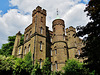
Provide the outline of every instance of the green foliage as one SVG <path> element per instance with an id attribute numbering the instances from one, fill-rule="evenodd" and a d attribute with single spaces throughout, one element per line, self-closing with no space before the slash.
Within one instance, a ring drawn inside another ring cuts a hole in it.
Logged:
<path id="1" fill-rule="evenodd" d="M 29 53 L 25 55 L 24 59 L 18 58 L 17 57 L 13 70 L 14 68 L 14 74 L 24 74 L 22 73 L 27 74 L 31 74 L 32 68 L 33 68 L 31 56 L 31 52 L 29 52 Z"/>
<path id="2" fill-rule="evenodd" d="M 9 36 L 8 39 L 8 43 L 2 45 L 2 46 L 0 50 L 0 55 L 10 56 L 12 53 L 13 48 L 16 36 Z M 20 41 L 20 45 L 22 45 L 24 41 L 24 36 L 23 34 Z"/>
<path id="3" fill-rule="evenodd" d="M 10 56 L 12 53 L 14 42 L 16 36 L 9 36 L 8 39 L 8 43 L 2 45 L 2 46 L 0 50 L 0 55 Z"/>
<path id="4" fill-rule="evenodd" d="M 88 71 L 90 70 L 83 67 L 83 63 L 81 63 L 77 61 L 74 59 L 71 60 L 71 59 L 67 61 L 65 67 L 63 67 L 64 71 L 63 75 L 95 75 L 93 74 L 92 74 Z"/>
<path id="5" fill-rule="evenodd" d="M 31 75 L 42 75 L 42 73 L 40 67 L 40 66 L 37 62 L 36 60 L 36 64 L 35 64 L 33 69 Z"/>
<path id="6" fill-rule="evenodd" d="M 15 62 L 15 59 L 17 59 L 12 56 L 7 57 L 2 55 L 0 55 L 0 73 L 1 75 L 4 74 L 4 75 L 7 74 L 12 74 L 13 70 L 13 66 Z"/>
<path id="7" fill-rule="evenodd" d="M 97 74 L 99 74 L 100 75 L 100 71 L 99 73 L 100 67 L 99 68 L 100 64 L 100 0 L 90 0 L 89 3 L 88 2 L 86 9 L 85 7 L 85 12 L 87 12 L 87 16 L 89 16 L 92 21 L 91 22 L 87 22 L 89 23 L 85 26 L 81 27 L 80 26 L 76 28 L 80 31 L 76 34 L 79 36 L 83 36 L 87 34 L 88 36 L 89 37 L 83 39 L 86 41 L 86 46 L 82 48 L 83 52 L 84 52 L 81 56 L 85 57 L 89 57 L 88 58 L 85 62 L 89 63 L 85 66 L 88 67 L 91 71 L 95 70 Z"/>
<path id="8" fill-rule="evenodd" d="M 49 58 L 46 58 L 43 65 L 42 70 L 43 75 L 50 75 L 51 71 L 50 70 L 51 61 L 50 63 Z"/>

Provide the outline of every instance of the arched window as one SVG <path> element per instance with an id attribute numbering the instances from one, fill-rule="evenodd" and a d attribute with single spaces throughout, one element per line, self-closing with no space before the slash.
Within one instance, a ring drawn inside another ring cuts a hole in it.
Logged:
<path id="1" fill-rule="evenodd" d="M 42 67 L 42 59 L 40 59 L 40 70 Z"/>
<path id="2" fill-rule="evenodd" d="M 55 56 L 57 53 L 57 49 L 55 49 Z"/>
<path id="3" fill-rule="evenodd" d="M 52 37 L 50 37 L 50 42 L 52 42 Z"/>
<path id="4" fill-rule="evenodd" d="M 43 28 L 41 26 L 40 30 L 40 34 L 44 33 L 43 32 Z"/>
<path id="5" fill-rule="evenodd" d="M 29 47 L 29 53 L 30 51 L 30 43 L 29 45 L 28 49 Z"/>
<path id="6" fill-rule="evenodd" d="M 78 50 L 78 54 L 80 55 L 80 50 Z"/>
<path id="7" fill-rule="evenodd" d="M 55 32 L 55 28 L 53 28 L 53 32 Z"/>
<path id="8" fill-rule="evenodd" d="M 30 37 L 32 35 L 32 31 L 30 31 Z"/>
<path id="9" fill-rule="evenodd" d="M 56 70 L 58 69 L 58 65 L 56 60 L 55 62 Z"/>
<path id="10" fill-rule="evenodd" d="M 26 34 L 26 41 L 28 38 L 28 34 Z"/>
<path id="11" fill-rule="evenodd" d="M 41 22 L 43 22 L 43 17 L 41 17 Z"/>
<path id="12" fill-rule="evenodd" d="M 26 45 L 25 47 L 25 55 L 26 53 Z"/>
<path id="13" fill-rule="evenodd" d="M 63 33 L 63 38 L 65 41 L 65 35 Z"/>
<path id="14" fill-rule="evenodd" d="M 40 50 L 42 50 L 42 41 L 40 41 Z"/>
<path id="15" fill-rule="evenodd" d="M 52 55 L 52 49 L 50 49 L 51 57 Z"/>

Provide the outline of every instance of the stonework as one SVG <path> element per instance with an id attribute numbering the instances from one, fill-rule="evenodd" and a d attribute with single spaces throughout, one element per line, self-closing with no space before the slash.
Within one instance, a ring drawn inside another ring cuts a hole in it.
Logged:
<path id="1" fill-rule="evenodd" d="M 32 17 L 32 24 L 31 24 L 25 29 L 24 36 L 24 44 L 22 45 L 20 45 L 20 43 L 21 35 L 22 35 L 19 31 L 16 35 L 16 37 L 13 50 L 12 55 L 19 58 L 23 58 L 30 50 L 32 54 L 32 59 L 34 64 L 36 61 L 37 60 L 40 64 L 41 68 L 43 64 L 43 61 L 48 57 L 49 57 L 51 64 L 51 70 L 54 71 L 58 71 L 62 70 L 62 68 L 65 64 L 65 62 L 69 59 L 75 59 L 81 61 L 79 62 L 83 62 L 83 58 L 79 58 L 81 52 L 82 54 L 81 48 L 84 46 L 81 39 L 78 37 L 74 37 L 74 35 L 76 32 L 75 28 L 71 26 L 70 27 L 65 29 L 65 25 L 64 20 L 60 19 L 55 19 L 52 23 L 53 32 L 48 29 L 50 28 L 46 26 L 46 10 L 41 8 L 39 5 L 38 7 L 35 7 L 37 8 L 33 10 Z"/>

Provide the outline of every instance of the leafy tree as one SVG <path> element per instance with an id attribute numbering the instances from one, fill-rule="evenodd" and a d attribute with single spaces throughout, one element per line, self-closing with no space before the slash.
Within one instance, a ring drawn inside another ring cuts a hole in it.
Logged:
<path id="1" fill-rule="evenodd" d="M 50 75 L 51 71 L 50 69 L 51 61 L 50 63 L 49 58 L 46 58 L 43 65 L 42 70 L 43 75 Z"/>
<path id="2" fill-rule="evenodd" d="M 1 49 L 0 50 L 0 55 L 3 55 L 8 56 L 12 54 L 13 47 L 15 38 L 17 36 L 9 36 L 8 39 L 8 43 L 2 45 Z"/>
<path id="3" fill-rule="evenodd" d="M 84 62 L 88 62 L 87 66 L 86 67 L 90 68 L 91 71 L 96 70 L 96 74 L 97 73 L 100 75 L 99 71 L 100 69 L 99 65 L 100 67 L 100 0 L 90 0 L 89 3 L 88 2 L 86 9 L 85 7 L 85 12 L 87 12 L 87 16 L 89 16 L 91 21 L 92 22 L 87 22 L 89 23 L 85 26 L 80 27 L 82 26 L 80 26 L 76 28 L 80 31 L 77 33 L 77 36 L 83 36 L 87 34 L 89 36 L 84 38 L 84 39 L 86 43 L 85 47 L 82 48 L 82 49 L 84 53 L 83 52 L 82 56 L 87 57 L 89 58 Z"/>
<path id="4" fill-rule="evenodd" d="M 37 62 L 36 60 L 36 64 L 35 64 L 33 69 L 31 75 L 42 75 L 42 73 L 40 67 L 40 66 Z"/>
<path id="5" fill-rule="evenodd" d="M 8 43 L 2 45 L 2 46 L 0 50 L 0 55 L 10 56 L 12 53 L 13 48 L 16 36 L 9 36 L 8 39 Z M 20 44 L 23 44 L 24 40 L 24 35 L 22 35 L 20 42 Z"/>
<path id="6" fill-rule="evenodd" d="M 83 67 L 83 63 L 81 63 L 78 61 L 74 59 L 71 59 L 67 61 L 65 67 L 63 67 L 64 71 L 63 75 L 94 75 L 94 71 L 93 73 L 91 73 L 88 71 L 90 70 Z"/>
<path id="7" fill-rule="evenodd" d="M 29 52 L 29 53 L 25 55 L 24 59 L 18 58 L 17 57 L 16 61 L 14 65 L 14 69 L 13 67 L 14 71 L 14 74 L 21 74 L 19 75 L 23 74 L 26 75 L 30 75 L 32 71 L 33 65 L 32 65 L 31 52 Z"/>
<path id="8" fill-rule="evenodd" d="M 0 55 L 0 75 L 11 75 L 13 72 L 13 66 L 15 62 L 15 60 L 15 59 L 17 59 L 12 56 L 7 57 L 2 55 Z"/>

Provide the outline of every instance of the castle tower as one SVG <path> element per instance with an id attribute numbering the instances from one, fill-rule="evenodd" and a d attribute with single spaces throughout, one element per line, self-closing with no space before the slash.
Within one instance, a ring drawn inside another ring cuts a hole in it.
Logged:
<path id="1" fill-rule="evenodd" d="M 70 59 L 76 58 L 75 57 L 77 50 L 76 52 L 77 49 L 76 44 L 77 40 L 76 42 L 76 37 L 74 36 L 76 33 L 76 31 L 74 27 L 70 26 L 69 28 L 66 28 L 66 34 L 68 38 L 67 45 L 68 43 L 68 47 L 69 51 L 68 49 L 69 56 L 69 60 Z"/>
<path id="2" fill-rule="evenodd" d="M 61 70 L 64 65 L 65 67 L 65 63 L 67 60 L 67 43 L 65 41 L 65 29 L 64 31 L 65 27 L 64 20 L 61 19 L 57 19 L 53 21 L 53 27 L 52 25 L 53 31 L 53 40 L 52 44 L 53 42 L 52 51 L 52 55 L 51 59 L 52 65 L 53 66 L 52 68 L 53 72 L 55 69 L 57 71 Z"/>
<path id="3" fill-rule="evenodd" d="M 16 37 L 13 49 L 12 55 L 16 57 L 17 55 L 18 46 L 20 45 L 20 41 L 22 33 L 21 35 L 20 30 L 16 35 Z"/>
<path id="4" fill-rule="evenodd" d="M 32 24 L 28 26 L 25 30 L 24 34 L 25 38 L 24 36 L 24 43 L 25 41 L 24 46 L 24 52 L 23 50 L 24 54 L 24 55 L 30 51 L 31 51 L 32 55 L 32 59 L 34 64 L 37 60 L 40 64 L 40 67 L 42 67 L 42 64 L 43 62 L 46 58 L 46 10 L 41 8 L 39 5 L 38 7 L 35 7 L 37 8 L 33 10 L 32 15 Z"/>

